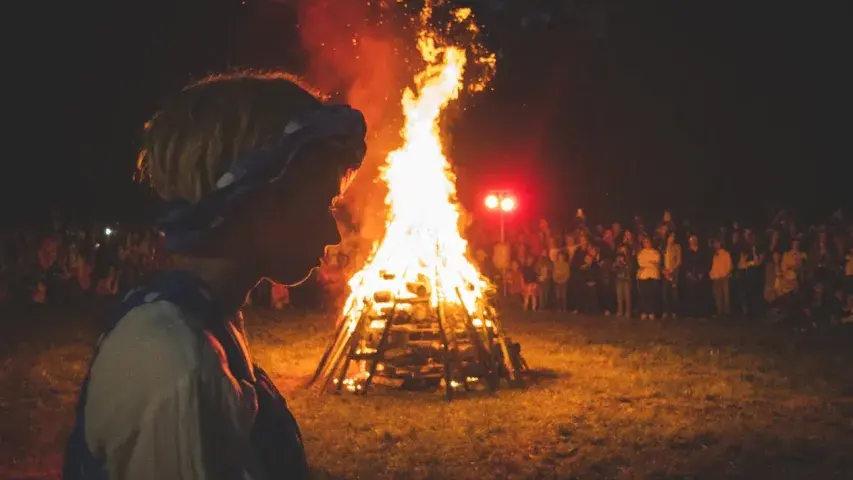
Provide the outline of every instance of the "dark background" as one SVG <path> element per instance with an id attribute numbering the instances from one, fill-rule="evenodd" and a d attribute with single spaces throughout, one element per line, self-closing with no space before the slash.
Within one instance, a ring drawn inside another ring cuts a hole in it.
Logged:
<path id="1" fill-rule="evenodd" d="M 586 0 L 575 2 L 507 2 L 508 10 L 493 9 L 494 2 L 470 2 L 488 34 L 487 42 L 500 56 L 492 90 L 464 100 L 468 107 L 452 126 L 452 156 L 460 166 L 460 194 L 464 202 L 475 202 L 488 188 L 508 186 L 520 192 L 523 214 L 562 217 L 583 206 L 591 216 L 623 217 L 671 208 L 680 213 L 715 219 L 766 219 L 774 207 L 787 206 L 808 214 L 824 214 L 841 204 L 850 205 L 850 100 L 849 47 L 851 43 L 849 2 L 689 1 L 619 2 Z M 73 215 L 115 218 L 151 213 L 142 188 L 131 182 L 140 129 L 162 98 L 196 77 L 235 66 L 264 67 L 281 66 L 297 72 L 305 68 L 307 54 L 300 49 L 294 7 L 287 2 L 223 0 L 125 1 L 57 6 L 46 2 L 19 16 L 21 33 L 8 41 L 9 117 L 13 119 L 2 178 L 0 210 L 4 222 L 32 219 L 57 206 Z M 534 20 L 547 13 L 551 20 L 520 24 L 519 9 Z"/>

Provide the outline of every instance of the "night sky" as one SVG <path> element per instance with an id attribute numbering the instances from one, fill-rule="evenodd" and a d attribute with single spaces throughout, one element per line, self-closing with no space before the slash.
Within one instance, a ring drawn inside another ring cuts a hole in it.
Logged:
<path id="1" fill-rule="evenodd" d="M 771 209 L 784 205 L 818 214 L 842 203 L 851 204 L 850 181 L 844 165 L 851 162 L 849 47 L 851 43 L 849 2 L 769 2 L 711 1 L 624 2 L 586 0 L 573 10 L 534 7 L 535 3 L 564 5 L 568 2 L 523 2 L 531 17 L 548 12 L 550 20 L 521 26 L 516 12 L 476 9 L 491 48 L 501 53 L 491 91 L 461 100 L 466 108 L 451 125 L 451 154 L 460 167 L 460 196 L 469 203 L 493 185 L 517 188 L 530 215 L 547 214 L 556 219 L 580 206 L 592 214 L 623 217 L 670 207 L 677 212 L 718 219 L 766 219 Z M 208 0 L 130 1 L 59 7 L 44 5 L 30 16 L 32 27 L 17 41 L 6 42 L 16 94 L 10 100 L 16 127 L 7 151 L 2 192 L 2 219 L 27 218 L 57 205 L 75 215 L 117 217 L 144 213 L 143 190 L 130 181 L 141 127 L 163 97 L 194 78 L 232 66 L 283 67 L 301 74 L 311 57 L 301 46 L 294 7 L 286 2 Z"/>

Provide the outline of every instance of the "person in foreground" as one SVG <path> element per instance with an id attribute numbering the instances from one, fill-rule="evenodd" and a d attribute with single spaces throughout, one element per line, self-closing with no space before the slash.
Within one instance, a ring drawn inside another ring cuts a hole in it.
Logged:
<path id="1" fill-rule="evenodd" d="M 147 123 L 138 168 L 168 205 L 168 212 L 159 225 L 167 247 L 174 255 L 174 267 L 127 293 L 98 343 L 78 403 L 76 424 L 68 442 L 62 476 L 67 479 L 244 479 L 299 478 L 309 475 L 298 426 L 268 375 L 251 360 L 240 312 L 248 292 L 264 277 L 289 285 L 308 275 L 327 245 L 341 241 L 331 206 L 365 155 L 366 124 L 361 113 L 345 105 L 325 105 L 321 98 L 285 74 L 241 73 L 211 77 L 184 89 Z"/>

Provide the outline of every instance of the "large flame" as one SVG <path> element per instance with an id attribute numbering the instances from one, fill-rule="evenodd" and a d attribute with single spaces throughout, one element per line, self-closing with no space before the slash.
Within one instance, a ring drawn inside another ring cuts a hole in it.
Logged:
<path id="1" fill-rule="evenodd" d="M 436 306 L 439 301 L 460 304 L 474 315 L 488 283 L 466 256 L 467 243 L 459 231 L 460 212 L 456 202 L 455 177 L 444 153 L 439 127 L 440 114 L 449 102 L 457 98 L 462 87 L 466 56 L 464 49 L 451 46 L 441 46 L 432 34 L 425 30 L 419 35 L 418 48 L 427 66 L 415 78 L 416 89 L 405 89 L 402 100 L 405 122 L 402 132 L 403 145 L 388 155 L 382 170 L 382 178 L 388 185 L 386 228 L 385 237 L 374 245 L 374 252 L 365 266 L 349 280 L 351 293 L 344 307 L 350 330 L 355 328 L 364 308 L 372 302 L 377 292 L 389 292 L 396 300 L 417 296 L 406 286 L 410 284 L 426 284 L 430 286 L 431 301 Z M 378 310 L 384 305 L 375 302 L 372 307 Z"/>

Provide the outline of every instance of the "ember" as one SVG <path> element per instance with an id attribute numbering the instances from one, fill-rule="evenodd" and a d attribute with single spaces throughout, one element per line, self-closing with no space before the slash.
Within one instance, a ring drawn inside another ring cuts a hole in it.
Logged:
<path id="1" fill-rule="evenodd" d="M 370 261 L 348 281 L 352 291 L 346 303 L 333 340 L 326 351 L 312 381 L 322 392 L 331 387 L 365 393 L 372 383 L 408 387 L 438 386 L 443 380 L 448 400 L 456 387 L 469 388 L 483 379 L 487 388 L 496 389 L 502 377 L 514 383 L 525 366 L 518 346 L 505 337 L 496 311 L 489 301 L 491 286 L 466 255 L 467 243 L 459 231 L 460 212 L 456 200 L 455 176 L 444 154 L 438 125 L 441 111 L 460 94 L 467 53 L 461 48 L 445 45 L 428 28 L 422 28 L 417 45 L 427 67 L 415 77 L 417 92 L 406 88 L 402 100 L 405 122 L 402 133 L 403 146 L 389 154 L 381 175 L 388 187 L 385 237 L 375 244 Z M 458 21 L 470 21 L 469 12 L 456 15 Z M 422 12 L 422 18 L 429 18 L 429 9 Z M 477 61 L 494 61 L 490 56 Z"/>

